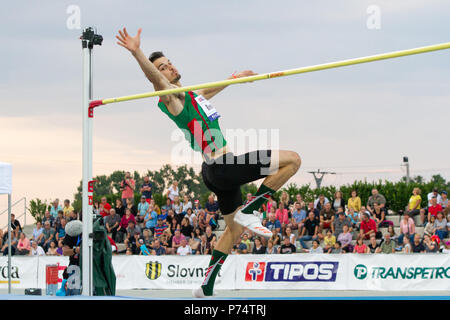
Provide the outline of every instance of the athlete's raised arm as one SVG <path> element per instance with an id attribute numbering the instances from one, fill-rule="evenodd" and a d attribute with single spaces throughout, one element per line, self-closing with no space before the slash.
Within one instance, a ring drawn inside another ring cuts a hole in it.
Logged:
<path id="1" fill-rule="evenodd" d="M 135 37 L 130 36 L 127 32 L 126 28 L 122 29 L 124 30 L 119 30 L 119 35 L 115 36 L 119 40 L 117 43 L 131 52 L 139 64 L 142 70 L 157 91 L 160 90 L 170 89 L 171 87 L 169 82 L 146 56 L 140 48 L 140 36 L 143 29 L 139 28 Z"/>
<path id="2" fill-rule="evenodd" d="M 209 88 L 201 89 L 196 91 L 197 94 L 202 95 L 207 99 L 210 99 L 227 87 L 228 86 L 222 86 L 224 87 Z M 256 75 L 258 74 L 250 70 L 245 70 L 234 74 L 227 79 L 229 79 L 245 77 L 250 76 Z"/>

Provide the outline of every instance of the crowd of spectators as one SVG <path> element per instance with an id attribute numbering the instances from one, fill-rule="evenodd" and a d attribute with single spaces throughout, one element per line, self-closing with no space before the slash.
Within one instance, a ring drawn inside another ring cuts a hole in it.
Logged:
<path id="1" fill-rule="evenodd" d="M 291 200 L 287 192 L 283 192 L 278 202 L 273 198 L 260 208 L 259 215 L 263 225 L 272 231 L 272 237 L 268 239 L 256 236 L 246 229 L 233 246 L 231 254 L 276 254 L 309 253 L 339 254 L 344 253 L 407 253 L 450 252 L 449 230 L 450 226 L 450 205 L 447 198 L 447 192 L 435 189 L 427 195 L 428 206 L 423 208 L 420 188 L 415 188 L 404 210 L 399 211 L 400 219 L 397 228 L 389 218 L 386 198 L 375 189 L 364 205 L 356 190 L 352 191 L 348 199 L 338 190 L 331 200 L 322 195 L 307 204 L 299 193 Z M 188 195 L 181 195 L 176 180 L 171 184 L 166 193 L 167 202 L 159 208 L 152 197 L 152 185 L 147 176 L 141 186 L 137 186 L 128 172 L 120 185 L 121 197 L 113 204 L 108 203 L 106 197 L 94 204 L 94 213 L 102 217 L 114 254 L 139 255 L 201 255 L 210 254 L 218 241 L 220 210 L 214 194 L 210 195 L 204 207 L 196 200 L 190 199 Z M 12 215 L 12 255 L 62 255 L 62 241 L 65 235 L 64 227 L 69 221 L 81 218 L 67 199 L 61 207 L 57 198 L 29 236 L 25 235 L 19 222 Z M 7 238 L 8 234 L 0 231 L 1 250 L 4 255 L 8 253 Z M 141 196 L 139 203 L 134 203 L 134 192 L 139 192 Z M 248 200 L 253 195 L 247 194 Z"/>

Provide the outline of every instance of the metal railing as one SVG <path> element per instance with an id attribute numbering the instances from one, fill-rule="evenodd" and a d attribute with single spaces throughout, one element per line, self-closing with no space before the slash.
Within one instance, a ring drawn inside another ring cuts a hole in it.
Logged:
<path id="1" fill-rule="evenodd" d="M 26 220 L 27 206 L 26 197 L 24 197 L 14 202 L 11 206 L 11 210 L 17 205 L 23 201 L 23 213 L 19 215 L 15 214 L 15 219 L 20 221 L 19 218 L 24 217 L 22 226 L 25 226 L 26 224 Z M 8 212 L 8 208 L 1 212 L 0 211 L 0 216 L 4 215 L 3 214 Z M 7 224 L 1 229 L 4 229 L 8 227 L 8 224 Z"/>

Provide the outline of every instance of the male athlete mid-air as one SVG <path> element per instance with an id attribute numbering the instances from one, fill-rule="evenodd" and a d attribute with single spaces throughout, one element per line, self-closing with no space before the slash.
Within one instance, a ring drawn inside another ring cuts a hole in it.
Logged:
<path id="1" fill-rule="evenodd" d="M 217 196 L 219 207 L 227 226 L 212 253 L 212 257 L 203 283 L 200 288 L 194 290 L 193 295 L 199 298 L 212 296 L 215 279 L 228 254 L 230 254 L 232 247 L 243 232 L 244 227 L 261 236 L 270 237 L 273 233 L 263 226 L 260 220 L 255 214 L 274 192 L 283 186 L 299 169 L 301 162 L 299 155 L 295 151 L 275 150 L 259 150 L 236 156 L 231 151 L 227 150 L 227 143 L 220 129 L 217 111 L 208 101 L 226 87 L 213 88 L 179 93 L 160 97 L 158 106 L 184 133 L 192 149 L 202 153 L 203 160 L 201 173 L 206 186 Z M 119 45 L 129 50 L 156 91 L 181 87 L 179 72 L 169 59 L 160 52 L 153 52 L 148 59 L 140 48 L 140 36 L 143 29 L 138 29 L 136 37 L 129 36 L 125 27 L 116 37 Z M 252 182 L 261 178 L 265 178 L 254 196 L 242 206 L 241 185 Z M 257 73 L 247 70 L 232 75 L 230 78 L 251 76 Z"/>

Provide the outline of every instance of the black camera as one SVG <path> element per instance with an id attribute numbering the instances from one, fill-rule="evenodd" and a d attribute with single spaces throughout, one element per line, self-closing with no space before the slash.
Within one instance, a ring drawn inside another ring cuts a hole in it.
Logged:
<path id="1" fill-rule="evenodd" d="M 89 47 L 90 48 L 91 48 L 95 45 L 101 45 L 103 40 L 103 38 L 101 35 L 97 34 L 94 32 L 93 28 L 89 27 L 83 31 L 83 33 L 81 39 L 86 41 L 88 43 Z"/>

